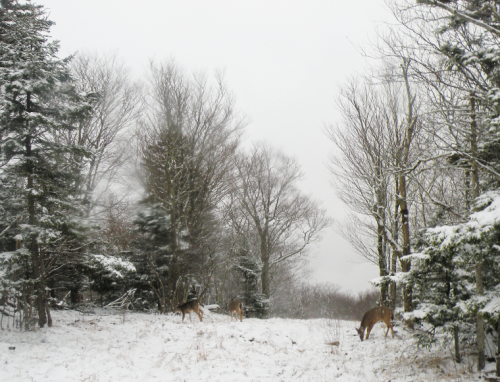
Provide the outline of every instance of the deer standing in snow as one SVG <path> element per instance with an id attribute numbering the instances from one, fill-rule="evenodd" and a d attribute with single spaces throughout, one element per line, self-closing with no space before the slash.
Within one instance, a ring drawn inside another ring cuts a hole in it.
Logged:
<path id="1" fill-rule="evenodd" d="M 393 310 L 383 306 L 374 308 L 366 312 L 363 317 L 361 323 L 360 328 L 356 328 L 362 342 L 364 335 L 365 329 L 367 329 L 366 337 L 365 339 L 367 340 L 372 329 L 375 324 L 382 321 L 387 325 L 387 330 L 385 336 L 386 337 L 390 328 L 392 333 L 392 338 L 394 338 L 394 332 L 393 327 L 391 321 L 393 317 Z"/>
<path id="2" fill-rule="evenodd" d="M 239 314 L 240 318 L 240 322 L 242 322 L 243 312 L 243 303 L 239 300 L 232 300 L 229 305 L 230 317 L 231 315 L 231 322 L 233 318 L 233 313 L 235 314 L 235 318 L 237 321 L 237 317 Z"/>
<path id="3" fill-rule="evenodd" d="M 191 312 L 194 311 L 198 316 L 200 320 L 200 322 L 202 322 L 203 314 L 203 310 L 200 308 L 204 306 L 197 300 L 193 300 L 180 305 L 175 309 L 175 312 L 182 312 L 182 321 L 184 321 L 185 314 L 188 313 L 191 321 Z"/>

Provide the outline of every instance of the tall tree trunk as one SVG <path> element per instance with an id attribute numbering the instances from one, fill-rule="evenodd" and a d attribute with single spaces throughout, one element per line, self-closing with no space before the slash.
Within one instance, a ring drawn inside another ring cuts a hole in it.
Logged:
<path id="1" fill-rule="evenodd" d="M 35 174 L 34 159 L 32 149 L 32 143 L 30 134 L 28 133 L 25 143 L 26 156 L 27 184 L 28 193 L 27 197 L 28 219 L 29 224 L 32 228 L 30 244 L 30 250 L 32 261 L 34 283 L 35 305 L 38 315 L 38 321 L 40 328 L 43 328 L 47 322 L 47 313 L 48 307 L 45 286 L 44 264 L 43 257 L 38 244 L 37 238 L 37 234 L 33 232 L 37 222 L 36 211 L 35 188 L 34 178 Z M 27 98 L 27 111 L 31 112 L 31 96 L 28 91 Z M 29 133 L 30 127 L 28 122 L 26 127 Z"/>
<path id="2" fill-rule="evenodd" d="M 498 319 L 497 328 L 497 350 L 495 358 L 496 358 L 496 376 L 499 377 L 500 377 L 500 315 L 496 318 Z"/>
<path id="3" fill-rule="evenodd" d="M 465 171 L 464 176 L 465 196 L 465 207 L 467 211 L 471 211 L 471 198 L 472 200 L 471 193 L 471 172 L 469 167 Z"/>
<path id="4" fill-rule="evenodd" d="M 180 232 L 181 228 L 178 203 L 176 199 L 175 190 L 172 184 L 174 180 L 170 179 L 167 187 L 169 195 L 169 199 L 166 204 L 169 205 L 170 229 L 171 239 L 170 246 L 170 250 L 172 254 L 171 258 L 169 262 L 168 279 L 166 283 L 166 289 L 164 293 L 169 304 L 173 309 L 179 304 L 184 303 L 183 296 L 180 296 L 178 288 L 182 270 L 182 266 L 180 256 Z M 164 305 L 162 309 L 167 309 Z"/>
<path id="5" fill-rule="evenodd" d="M 260 247 L 262 266 L 262 272 L 261 276 L 262 286 L 262 294 L 264 294 L 266 298 L 270 299 L 270 253 L 268 241 L 267 222 L 265 222 L 263 228 L 258 228 L 260 239 Z"/>
<path id="6" fill-rule="evenodd" d="M 30 250 L 32 261 L 34 283 L 35 305 L 38 315 L 38 321 L 40 328 L 43 328 L 47 322 L 46 312 L 48 308 L 45 288 L 44 275 L 44 267 L 43 258 L 38 245 L 36 232 L 31 236 L 30 246 Z M 36 223 L 36 212 L 35 199 L 31 192 L 28 193 L 28 205 L 29 223 L 31 227 L 34 227 Z M 33 190 L 34 183 L 32 174 L 28 174 L 27 186 L 29 190 Z"/>
<path id="7" fill-rule="evenodd" d="M 380 162 L 376 169 L 376 179 L 377 185 L 376 200 L 376 204 L 374 207 L 377 225 L 377 249 L 378 255 L 379 275 L 383 277 L 388 275 L 387 269 L 386 248 L 384 237 L 385 237 L 385 203 L 385 189 L 380 167 Z M 388 306 L 388 283 L 384 281 L 380 286 L 380 306 Z"/>
<path id="8" fill-rule="evenodd" d="M 399 178 L 400 193 L 399 194 L 399 201 L 401 218 L 402 244 L 402 251 L 401 256 L 403 257 L 411 254 L 410 245 L 410 235 L 408 215 L 408 210 L 406 192 L 406 177 L 402 174 Z M 412 297 L 412 290 L 411 286 L 406 283 L 403 286 L 403 304 L 405 312 L 410 312 L 413 310 Z M 411 260 L 401 260 L 401 268 L 403 272 L 409 272 L 411 269 Z"/>
<path id="9" fill-rule="evenodd" d="M 377 245 L 378 249 L 379 271 L 379 275 L 382 277 L 387 276 L 388 272 L 387 271 L 387 263 L 385 253 L 384 231 L 384 227 L 378 224 L 378 241 Z M 388 283 L 384 281 L 380 286 L 380 306 L 388 306 Z"/>
<path id="10" fill-rule="evenodd" d="M 270 273 L 269 254 L 262 259 L 263 261 L 262 272 L 261 276 L 262 286 L 262 293 L 265 297 L 267 299 L 271 298 L 270 297 Z M 261 311 L 261 317 L 259 318 L 267 318 L 269 310 L 267 308 L 262 310 Z"/>
<path id="11" fill-rule="evenodd" d="M 477 126 L 475 108 L 475 95 L 472 91 L 470 98 L 471 126 L 470 140 L 472 161 L 471 162 L 471 176 L 472 196 L 473 200 L 479 197 L 480 192 L 479 185 L 479 170 L 476 160 L 478 151 L 477 146 Z M 485 366 L 484 341 L 485 343 L 484 320 L 481 312 L 477 312 L 477 336 L 478 370 L 482 370 Z M 484 294 L 482 266 L 482 257 L 480 253 L 476 259 L 475 271 L 476 281 L 476 292 L 479 297 Z"/>
<path id="12" fill-rule="evenodd" d="M 399 205 L 396 201 L 394 209 L 394 218 L 393 237 L 394 241 L 398 242 L 399 219 L 399 215 L 398 213 L 399 209 Z M 397 290 L 397 286 L 396 282 L 392 282 L 390 287 L 390 291 L 391 299 L 390 308 L 395 312 L 396 304 Z M 399 255 L 398 251 L 393 247 L 391 257 L 391 274 L 396 276 L 397 268 L 397 262 Z M 397 202 L 399 194 L 399 183 L 398 178 L 399 177 L 395 176 L 395 187 Z"/>
<path id="13" fill-rule="evenodd" d="M 385 239 L 384 241 L 385 228 L 379 217 L 377 220 L 377 248 L 378 254 L 379 276 L 383 277 L 388 275 L 387 267 L 386 250 Z M 389 306 L 388 297 L 388 283 L 384 281 L 380 286 L 380 306 Z"/>
<path id="14" fill-rule="evenodd" d="M 471 167 L 471 177 L 472 195 L 472 199 L 474 200 L 479 197 L 480 193 L 479 178 L 479 168 L 476 160 L 478 155 L 477 138 L 477 126 L 475 108 L 475 96 L 472 92 L 470 101 L 471 113 L 471 129 L 470 140 L 472 160 Z"/>
<path id="15" fill-rule="evenodd" d="M 484 320 L 481 312 L 477 312 L 477 346 L 478 362 L 477 367 L 478 371 L 484 369 L 485 365 L 485 356 L 484 351 L 485 343 Z M 476 274 L 476 285 L 477 295 L 480 296 L 484 294 L 483 284 L 482 269 L 482 259 L 478 258 L 476 262 L 476 268 L 475 266 Z"/>
<path id="16" fill-rule="evenodd" d="M 270 283 L 269 274 L 269 258 L 265 259 L 264 260 L 262 266 L 262 294 L 268 298 L 269 298 L 271 294 L 270 291 L 269 281 Z"/>
<path id="17" fill-rule="evenodd" d="M 458 326 L 454 326 L 453 328 L 454 336 L 454 341 L 455 355 L 455 359 L 457 363 L 460 363 L 461 361 L 460 349 L 459 334 L 459 328 Z"/>
<path id="18" fill-rule="evenodd" d="M 409 72 L 410 60 L 405 59 L 401 66 L 405 83 L 407 99 L 407 110 L 406 127 L 404 133 L 404 138 L 402 142 L 399 167 L 400 168 L 399 177 L 399 205 L 401 217 L 402 247 L 402 257 L 407 256 L 411 254 L 410 243 L 409 213 L 407 201 L 407 185 L 406 170 L 408 172 L 410 148 L 414 136 L 417 119 L 414 115 L 414 107 L 415 97 L 412 93 L 409 78 Z M 406 283 L 403 286 L 403 303 L 405 312 L 410 312 L 413 310 L 412 291 L 412 286 Z M 411 269 L 411 262 L 409 259 L 401 261 L 401 267 L 403 272 L 409 272 Z M 413 328 L 413 322 L 408 322 L 409 327 Z"/>

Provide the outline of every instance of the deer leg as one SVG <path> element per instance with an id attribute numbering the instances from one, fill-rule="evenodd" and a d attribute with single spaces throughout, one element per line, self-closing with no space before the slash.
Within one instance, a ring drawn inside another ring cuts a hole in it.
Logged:
<path id="1" fill-rule="evenodd" d="M 242 322 L 242 318 L 243 314 L 240 310 L 240 322 Z"/>
<path id="2" fill-rule="evenodd" d="M 369 339 L 369 335 L 371 331 L 372 327 L 368 327 L 367 330 L 366 336 L 365 340 L 368 340 Z"/>
<path id="3" fill-rule="evenodd" d="M 182 323 L 184 320 L 185 316 L 185 312 L 182 312 Z"/>

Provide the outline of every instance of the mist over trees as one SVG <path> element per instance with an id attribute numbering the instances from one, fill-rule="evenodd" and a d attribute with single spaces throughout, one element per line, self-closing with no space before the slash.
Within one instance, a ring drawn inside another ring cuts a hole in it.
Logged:
<path id="1" fill-rule="evenodd" d="M 51 22 L 42 6 L 23 1 L 4 0 L 0 9 L 0 258 L 0 314 L 25 331 L 52 324 L 50 311 L 85 304 L 116 306 L 150 312 L 170 313 L 180 304 L 197 298 L 206 304 L 218 304 L 224 311 L 232 298 L 244 299 L 247 316 L 263 318 L 272 315 L 312 317 L 318 314 L 316 307 L 308 314 L 292 313 L 298 309 L 303 311 L 302 300 L 291 300 L 294 291 L 308 292 L 313 286 L 302 284 L 311 243 L 321 238 L 320 232 L 332 223 L 320 203 L 300 190 L 301 171 L 296 159 L 262 142 L 246 148 L 240 144 L 248 118 L 239 110 L 222 72 L 189 72 L 174 60 L 151 61 L 141 81 L 132 77 L 126 63 L 117 56 L 84 51 L 63 59 L 59 58 L 59 44 L 50 40 Z M 320 293 L 325 300 L 340 295 L 338 289 L 325 287 Z M 373 295 L 360 301 L 373 304 Z"/>
<path id="2" fill-rule="evenodd" d="M 238 158 L 235 165 L 236 171 L 232 184 L 231 224 L 242 227 L 256 239 L 258 250 L 262 264 L 262 293 L 269 298 L 271 293 L 271 282 L 280 266 L 294 261 L 305 254 L 307 246 L 317 238 L 320 231 L 329 225 L 330 221 L 326 216 L 326 211 L 321 209 L 317 203 L 297 189 L 297 182 L 301 176 L 299 165 L 294 160 L 264 144 L 255 144 L 251 150 L 249 155 Z"/>
<path id="3" fill-rule="evenodd" d="M 323 128 L 332 145 L 328 168 L 332 177 L 332 189 L 350 210 L 345 221 L 335 221 L 335 227 L 362 257 L 378 266 L 380 276 L 372 282 L 379 290 L 354 296 L 333 285 L 306 284 L 310 248 L 333 222 L 319 202 L 301 190 L 302 172 L 297 160 L 265 142 L 242 143 L 247 121 L 221 72 L 191 72 L 172 59 L 151 60 L 141 79 L 135 79 L 118 56 L 84 52 L 61 60 L 57 43 L 50 40 L 50 23 L 42 7 L 23 1 L 3 0 L 0 11 L 0 313 L 25 331 L 51 324 L 50 311 L 84 303 L 165 314 L 173 311 L 178 304 L 196 299 L 225 309 L 233 297 L 244 300 L 247 317 L 339 318 L 355 319 L 375 304 L 391 307 L 407 327 L 413 328 L 421 346 L 433 346 L 440 339 L 454 347 L 456 360 L 460 362 L 465 347 L 474 349 L 479 370 L 496 354 L 486 344 L 500 345 L 499 243 L 500 197 L 500 100 L 498 3 L 494 1 L 394 1 L 389 4 L 397 23 L 380 31 L 376 45 L 365 55 L 376 62 L 365 74 L 346 80 L 335 96 L 339 118 Z"/>

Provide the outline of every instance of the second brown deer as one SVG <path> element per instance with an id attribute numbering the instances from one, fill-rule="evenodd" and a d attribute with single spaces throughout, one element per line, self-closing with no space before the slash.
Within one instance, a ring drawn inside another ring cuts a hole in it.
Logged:
<path id="1" fill-rule="evenodd" d="M 392 338 L 394 338 L 394 332 L 393 327 L 391 321 L 393 317 L 393 311 L 386 307 L 376 307 L 366 312 L 363 317 L 361 323 L 360 328 L 356 328 L 362 342 L 364 337 L 365 329 L 367 330 L 365 339 L 367 340 L 372 329 L 375 324 L 382 321 L 387 325 L 387 330 L 385 336 L 386 337 L 390 328 L 392 333 Z"/>
<path id="2" fill-rule="evenodd" d="M 197 300 L 193 300 L 177 306 L 177 307 L 174 312 L 182 312 L 182 321 L 184 321 L 185 314 L 188 313 L 191 321 L 191 312 L 194 311 L 198 316 L 200 320 L 200 322 L 202 322 L 203 316 L 203 311 L 202 309 L 203 305 Z"/>
<path id="3" fill-rule="evenodd" d="M 240 322 L 242 322 L 243 312 L 243 303 L 239 300 L 232 300 L 229 305 L 229 309 L 231 318 L 231 322 L 233 318 L 233 313 L 235 316 L 236 321 L 239 314 L 240 319 Z"/>

